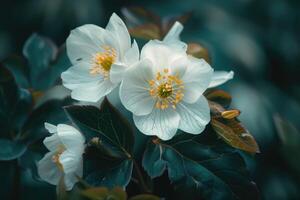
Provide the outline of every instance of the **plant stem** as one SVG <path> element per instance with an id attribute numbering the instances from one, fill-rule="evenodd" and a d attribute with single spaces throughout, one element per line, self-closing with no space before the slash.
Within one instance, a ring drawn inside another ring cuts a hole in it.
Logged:
<path id="1" fill-rule="evenodd" d="M 135 159 L 132 159 L 133 163 L 137 173 L 137 177 L 138 179 L 142 190 L 147 193 L 151 193 L 151 190 L 148 188 L 144 179 L 141 171 L 139 167 L 137 161 L 136 163 Z"/>

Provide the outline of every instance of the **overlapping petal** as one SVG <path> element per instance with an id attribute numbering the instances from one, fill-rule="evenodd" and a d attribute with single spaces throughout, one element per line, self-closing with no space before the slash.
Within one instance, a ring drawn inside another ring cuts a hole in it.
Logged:
<path id="1" fill-rule="evenodd" d="M 133 115 L 133 117 L 135 124 L 140 131 L 146 135 L 155 135 L 162 139 L 163 140 L 168 140 L 172 138 L 175 135 L 179 125 L 180 120 L 180 116 L 179 115 L 174 109 L 170 108 L 169 109 L 163 110 L 157 109 L 153 109 L 153 110 L 150 114 L 141 116 Z"/>

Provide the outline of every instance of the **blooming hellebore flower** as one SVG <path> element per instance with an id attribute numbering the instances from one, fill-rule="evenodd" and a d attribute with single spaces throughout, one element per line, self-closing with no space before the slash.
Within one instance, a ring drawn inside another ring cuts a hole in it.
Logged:
<path id="1" fill-rule="evenodd" d="M 225 82 L 223 79 L 217 79 L 218 83 L 214 81 L 214 72 L 210 65 L 203 59 L 199 59 L 186 54 L 187 46 L 184 42 L 180 41 L 179 35 L 184 27 L 177 21 L 166 36 L 163 41 L 153 40 L 149 41 L 141 50 L 141 60 L 129 69 L 124 76 L 120 89 L 120 98 L 124 106 L 133 113 L 134 123 L 141 132 L 147 135 L 155 135 L 164 140 L 169 140 L 175 135 L 178 129 L 180 129 L 188 133 L 195 134 L 201 133 L 210 120 L 210 110 L 206 98 L 202 95 L 205 90 L 212 85 L 215 86 Z"/>
<path id="2" fill-rule="evenodd" d="M 122 79 L 124 71 L 133 64 L 139 60 L 139 50 L 136 42 L 134 41 L 131 45 L 131 39 L 128 31 L 123 21 L 114 13 L 113 13 L 105 29 L 91 24 L 81 26 L 71 31 L 71 33 L 66 42 L 67 52 L 69 58 L 73 66 L 66 71 L 62 73 L 61 77 L 63 81 L 63 85 L 68 89 L 72 90 L 71 95 L 72 98 L 77 100 L 91 102 L 96 102 L 116 88 Z"/>
<path id="3" fill-rule="evenodd" d="M 38 173 L 41 178 L 47 182 L 54 185 L 58 185 L 61 178 L 63 177 L 66 190 L 71 190 L 76 182 L 78 181 L 77 176 L 82 178 L 83 168 L 82 170 L 83 164 L 82 155 L 84 151 L 84 144 L 85 140 L 82 134 L 78 130 L 71 126 L 63 124 L 60 124 L 56 126 L 45 122 L 45 127 L 52 135 L 45 138 L 43 142 L 49 151 L 38 163 Z"/>
<path id="4" fill-rule="evenodd" d="M 155 135 L 164 140 L 172 139 L 178 129 L 194 134 L 201 133 L 210 119 L 210 112 L 207 100 L 201 95 L 207 88 L 211 81 L 213 70 L 203 59 L 199 59 L 187 56 L 185 50 L 182 46 L 175 44 L 174 45 L 155 40 L 152 40 L 145 45 L 141 52 L 141 61 L 130 68 L 124 76 L 120 89 L 120 98 L 124 106 L 133 113 L 133 117 L 135 124 L 140 131 L 147 135 Z"/>

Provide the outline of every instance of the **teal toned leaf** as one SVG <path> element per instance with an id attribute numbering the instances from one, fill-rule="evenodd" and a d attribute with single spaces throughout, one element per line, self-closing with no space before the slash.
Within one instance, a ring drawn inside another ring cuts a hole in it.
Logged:
<path id="1" fill-rule="evenodd" d="M 105 99 L 102 104 L 100 109 L 93 106 L 80 106 L 74 105 L 65 107 L 65 110 L 71 120 L 85 136 L 88 143 L 88 145 L 84 159 L 84 167 L 86 174 L 86 181 L 90 184 L 96 186 L 104 186 L 109 187 L 120 186 L 124 187 L 130 182 L 133 165 L 132 159 L 131 161 L 134 142 L 133 132 L 129 124 L 111 104 Z"/>
<path id="2" fill-rule="evenodd" d="M 64 123 L 68 121 L 67 115 L 64 112 L 63 107 L 72 103 L 72 101 L 69 97 L 65 99 L 61 100 L 56 99 L 50 100 L 41 105 L 35 109 L 30 114 L 25 122 L 21 132 L 22 132 L 20 137 L 23 141 L 27 143 L 31 143 L 48 135 L 48 131 L 44 128 L 44 123 L 46 122 L 51 123 L 56 125 L 59 123 Z"/>
<path id="3" fill-rule="evenodd" d="M 86 137 L 88 141 L 94 137 L 98 137 L 103 145 L 110 149 L 112 152 L 125 158 L 130 158 L 133 149 L 134 139 L 133 132 L 129 124 L 111 104 L 105 99 L 102 104 L 100 109 L 96 107 L 92 106 L 77 106 L 77 105 L 65 107 L 65 110 L 71 120 L 82 132 Z"/>
<path id="4" fill-rule="evenodd" d="M 210 132 L 205 132 L 200 135 L 196 136 L 193 135 L 181 134 L 169 141 L 165 142 L 155 140 L 150 142 L 144 155 L 143 166 L 147 173 L 153 177 L 159 176 L 162 172 L 163 168 L 161 163 L 165 163 L 169 178 L 176 188 L 176 189 L 181 191 L 181 196 L 177 198 L 188 199 L 194 199 L 195 197 L 207 199 L 235 199 L 244 197 L 244 195 L 250 199 L 257 199 L 257 192 L 255 184 L 251 180 L 248 175 L 245 164 L 239 153 L 232 149 Z M 154 161 L 151 162 L 147 161 L 149 158 Z M 159 146 L 157 151 L 154 146 Z M 192 192 L 182 192 L 184 191 L 194 191 Z"/>
<path id="5" fill-rule="evenodd" d="M 38 89 L 44 89 L 45 86 L 47 81 L 48 74 L 46 73 L 45 73 L 50 64 L 55 58 L 57 51 L 56 45 L 49 40 L 36 34 L 32 34 L 30 38 L 27 39 L 23 48 L 23 53 L 26 58 L 27 58 L 29 66 L 30 72 L 30 81 L 33 88 Z"/>
<path id="6" fill-rule="evenodd" d="M 67 55 L 65 46 L 63 46 L 59 49 L 57 49 L 56 45 L 50 40 L 44 37 L 40 36 L 34 33 L 26 42 L 23 49 L 23 53 L 28 62 L 30 86 L 36 90 L 44 90 L 54 85 L 59 78 L 61 73 L 71 66 L 70 62 Z"/>
<path id="7" fill-rule="evenodd" d="M 94 171 L 88 174 L 85 178 L 86 181 L 90 184 L 94 186 L 103 186 L 107 187 L 112 188 L 116 186 L 126 187 L 130 181 L 132 174 L 133 165 L 133 161 L 131 160 L 123 160 L 119 165 L 104 169 L 103 166 L 101 169 L 101 167 Z M 102 161 L 97 161 L 100 162 Z"/>
<path id="8" fill-rule="evenodd" d="M 1 149 L 0 154 L 0 160 L 12 160 L 19 157 L 20 156 L 26 151 L 26 146 L 23 144 L 17 141 L 14 141 L 6 139 L 0 139 L 0 145 Z"/>
<path id="9" fill-rule="evenodd" d="M 22 57 L 15 56 L 11 56 L 9 57 L 3 61 L 3 65 L 8 69 L 9 69 L 15 78 L 16 81 L 19 87 L 24 88 L 28 88 L 30 87 L 29 80 L 29 70 L 27 65 L 25 61 Z"/>

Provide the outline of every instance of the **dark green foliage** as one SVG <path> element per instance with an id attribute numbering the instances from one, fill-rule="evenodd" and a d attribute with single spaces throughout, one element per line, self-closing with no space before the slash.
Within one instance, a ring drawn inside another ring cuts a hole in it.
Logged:
<path id="1" fill-rule="evenodd" d="M 187 198 L 195 198 L 201 196 L 206 199 L 235 199 L 242 198 L 245 193 L 248 199 L 257 199 L 258 197 L 257 190 L 255 184 L 251 181 L 247 172 L 245 164 L 242 158 L 237 151 L 229 147 L 220 140 L 215 137 L 212 132 L 205 132 L 200 135 L 196 136 L 185 134 L 180 134 L 168 142 L 164 142 L 156 140 L 150 141 L 144 155 L 143 163 L 143 167 L 151 177 L 156 177 L 161 175 L 166 168 L 168 171 L 168 176 L 171 181 L 178 190 L 192 190 L 194 193 L 184 193 L 183 196 Z"/>
<path id="2" fill-rule="evenodd" d="M 69 106 L 65 107 L 65 110 L 74 125 L 79 128 L 89 142 L 89 145 L 86 152 L 85 167 L 84 171 L 87 173 L 86 180 L 89 183 L 93 185 L 110 187 L 117 186 L 125 186 L 130 182 L 132 170 L 133 167 L 132 154 L 134 143 L 134 138 L 132 129 L 129 124 L 111 104 L 105 99 L 102 104 L 100 109 L 93 106 Z"/>

